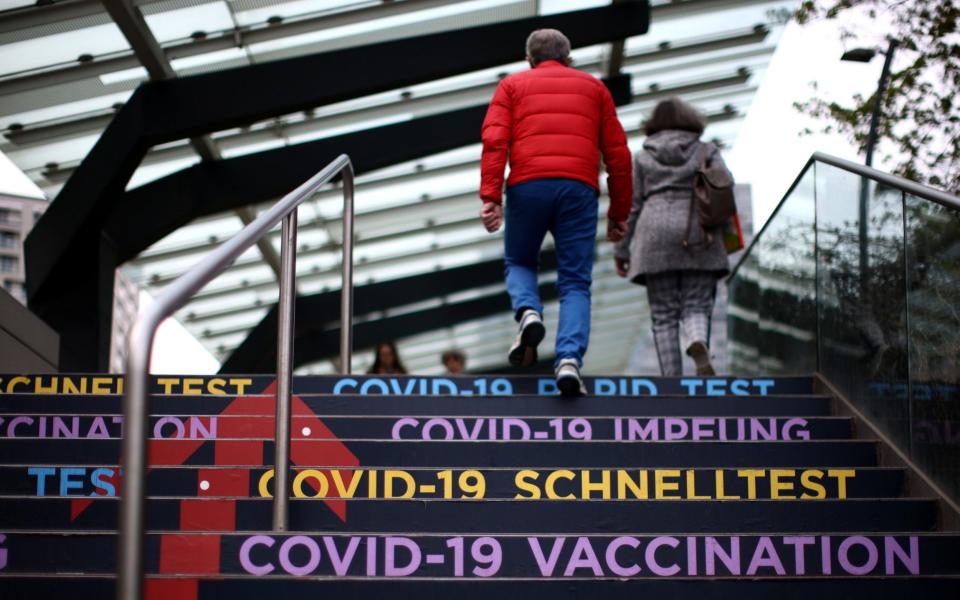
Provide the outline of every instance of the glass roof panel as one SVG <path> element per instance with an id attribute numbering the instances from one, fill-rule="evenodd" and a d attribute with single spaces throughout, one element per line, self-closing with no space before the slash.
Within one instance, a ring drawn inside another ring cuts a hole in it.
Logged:
<path id="1" fill-rule="evenodd" d="M 36 4 L 35 0 L 0 0 L 0 11 L 4 11 L 18 8 L 32 6 Z"/>
<path id="2" fill-rule="evenodd" d="M 236 10 L 236 19 L 239 25 L 244 26 L 265 23 L 272 17 L 279 17 L 285 20 L 295 17 L 332 12 L 338 12 L 348 8 L 352 9 L 381 4 L 378 0 L 361 1 L 355 0 L 293 0 L 245 10 Z"/>
<path id="3" fill-rule="evenodd" d="M 227 3 L 221 1 L 204 3 L 197 6 L 189 6 L 153 14 L 148 14 L 144 17 L 153 35 L 161 44 L 176 40 L 189 38 L 194 32 L 214 32 L 234 28 L 234 21 Z"/>
<path id="4" fill-rule="evenodd" d="M 112 23 L 86 28 L 79 31 L 72 31 L 0 45 L 0 76 L 24 72 L 61 63 L 71 63 L 77 61 L 79 57 L 86 55 L 93 57 L 128 50 L 129 46 L 120 30 Z"/>

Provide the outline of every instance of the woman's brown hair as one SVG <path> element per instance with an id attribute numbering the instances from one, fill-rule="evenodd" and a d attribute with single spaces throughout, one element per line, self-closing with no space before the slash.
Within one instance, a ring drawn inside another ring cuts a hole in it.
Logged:
<path id="1" fill-rule="evenodd" d="M 649 136 L 663 130 L 681 130 L 693 132 L 699 135 L 703 133 L 706 125 L 705 120 L 695 108 L 678 97 L 671 97 L 659 102 L 655 107 L 650 117 L 644 124 L 645 133 Z"/>

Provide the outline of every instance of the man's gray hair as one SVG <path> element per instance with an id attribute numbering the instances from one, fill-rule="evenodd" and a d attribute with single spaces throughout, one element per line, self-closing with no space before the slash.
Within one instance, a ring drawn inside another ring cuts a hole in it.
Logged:
<path id="1" fill-rule="evenodd" d="M 528 37 L 526 43 L 526 52 L 527 56 L 534 66 L 546 60 L 555 60 L 563 63 L 569 56 L 571 47 L 569 39 L 561 32 L 555 29 L 540 29 L 532 32 Z"/>

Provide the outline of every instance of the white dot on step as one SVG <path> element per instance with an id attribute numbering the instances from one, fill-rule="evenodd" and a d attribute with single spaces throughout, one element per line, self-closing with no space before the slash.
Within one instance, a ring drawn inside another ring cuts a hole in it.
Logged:
<path id="1" fill-rule="evenodd" d="M 204 480 L 200 482 L 200 489 L 204 491 L 205 491 L 209 490 L 210 486 L 210 485 L 209 481 L 205 480 Z"/>
<path id="2" fill-rule="evenodd" d="M 311 433 L 311 429 L 308 427 L 304 427 L 302 430 L 302 434 L 305 438 L 306 437 L 310 436 Z"/>

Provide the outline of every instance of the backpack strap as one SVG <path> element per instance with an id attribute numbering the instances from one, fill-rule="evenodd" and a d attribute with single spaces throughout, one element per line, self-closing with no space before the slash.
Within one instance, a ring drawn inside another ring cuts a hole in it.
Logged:
<path id="1" fill-rule="evenodd" d="M 715 146 L 711 143 L 707 142 L 701 142 L 696 152 L 697 161 L 698 167 L 694 174 L 694 179 L 700 170 L 705 170 L 708 165 L 708 158 Z M 692 189 L 688 215 L 687 232 L 682 244 L 685 249 L 689 249 L 690 243 L 690 237 L 692 232 L 693 226 L 694 213 L 696 209 L 696 196 Z"/>

